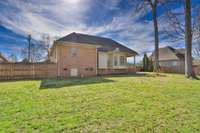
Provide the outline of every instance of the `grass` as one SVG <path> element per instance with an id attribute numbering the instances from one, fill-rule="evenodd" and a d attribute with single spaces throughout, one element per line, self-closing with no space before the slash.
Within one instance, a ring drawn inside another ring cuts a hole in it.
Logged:
<path id="1" fill-rule="evenodd" d="M 162 132 L 160 133 L 169 132 L 169 133 L 176 132 L 184 133 L 200 132 L 200 81 L 196 80 L 191 80 L 185 79 L 183 75 L 173 74 L 163 74 L 157 77 L 151 74 L 145 75 L 128 75 L 101 77 L 78 79 L 61 80 L 27 81 L 5 82 L 0 82 L 0 132 L 6 133 L 13 132 L 45 132 L 49 133 L 62 132 L 129 132 Z"/>

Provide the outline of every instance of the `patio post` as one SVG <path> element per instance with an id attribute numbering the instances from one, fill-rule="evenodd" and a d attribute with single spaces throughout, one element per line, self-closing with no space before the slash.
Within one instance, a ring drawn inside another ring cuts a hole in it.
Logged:
<path id="1" fill-rule="evenodd" d="M 136 63 L 136 59 L 134 55 L 134 66 Z"/>

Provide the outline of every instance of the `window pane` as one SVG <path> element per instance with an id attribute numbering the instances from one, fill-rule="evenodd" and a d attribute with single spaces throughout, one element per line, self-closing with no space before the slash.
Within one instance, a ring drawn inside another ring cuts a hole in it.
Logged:
<path id="1" fill-rule="evenodd" d="M 125 65 L 125 57 L 124 56 L 120 56 L 120 65 Z"/>
<path id="2" fill-rule="evenodd" d="M 117 66 L 118 64 L 118 60 L 117 56 L 114 56 L 114 65 Z"/>
<path id="3" fill-rule="evenodd" d="M 72 56 L 76 56 L 77 54 L 77 49 L 75 48 L 71 48 L 70 51 L 70 55 Z"/>

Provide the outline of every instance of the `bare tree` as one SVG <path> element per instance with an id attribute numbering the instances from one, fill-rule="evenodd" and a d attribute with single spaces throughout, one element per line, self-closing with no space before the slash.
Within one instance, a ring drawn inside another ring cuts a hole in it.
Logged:
<path id="1" fill-rule="evenodd" d="M 194 56 L 198 58 L 199 60 L 200 56 L 200 48 L 194 48 L 193 51 Z"/>
<path id="2" fill-rule="evenodd" d="M 191 1 L 189 0 L 185 0 L 185 45 L 186 49 L 185 58 L 185 74 L 187 77 L 188 78 L 196 78 L 195 74 L 193 70 L 192 59 L 192 32 L 191 17 Z"/>
<path id="3" fill-rule="evenodd" d="M 171 0 L 136 0 L 133 2 L 137 4 L 135 4 L 136 10 L 136 12 L 142 10 L 146 6 L 150 7 L 152 14 L 153 18 L 151 19 L 153 19 L 154 31 L 154 39 L 155 45 L 154 43 L 155 48 L 154 53 L 154 66 L 153 64 L 154 68 L 153 71 L 156 72 L 160 71 L 159 70 L 159 31 L 158 27 L 157 12 L 157 8 L 159 4 L 162 5 L 163 5 L 167 2 L 173 1 Z"/>
<path id="4" fill-rule="evenodd" d="M 169 38 L 168 42 L 169 41 L 174 42 L 182 40 L 186 39 L 185 38 L 185 24 L 183 20 L 185 16 L 185 15 L 184 11 L 179 10 L 177 11 L 167 7 L 168 6 L 164 6 L 167 8 L 164 16 L 163 17 L 165 21 L 165 25 L 163 25 L 163 30 L 166 36 L 167 35 Z M 195 7 L 193 7 L 193 13 L 195 12 L 196 15 L 191 18 L 192 20 L 191 28 L 192 34 L 192 36 L 193 40 L 197 40 L 200 39 L 200 5 L 195 5 Z M 179 2 L 175 1 L 173 2 L 177 4 L 177 3 L 182 4 L 184 5 L 184 1 L 182 0 L 177 1 Z"/>
<path id="5" fill-rule="evenodd" d="M 185 40 L 185 46 L 186 50 L 185 55 L 185 73 L 186 77 L 191 78 L 196 78 L 195 74 L 193 70 L 192 59 L 193 61 L 192 54 L 192 44 L 193 40 L 198 40 L 200 37 L 200 25 L 198 17 L 199 15 L 197 10 L 199 10 L 199 5 L 195 5 L 195 7 L 193 7 L 193 10 L 195 10 L 197 14 L 196 15 L 192 17 L 191 14 L 191 1 L 189 0 L 185 0 L 183 1 L 179 1 L 179 3 L 181 2 L 185 5 L 184 12 L 180 11 L 176 12 L 171 11 L 173 10 L 168 10 L 165 15 L 165 19 L 167 17 L 166 21 L 168 24 L 165 28 L 164 30 L 167 35 L 171 40 L 173 42 L 175 42 L 181 40 Z M 183 18 L 185 18 L 185 22 L 184 24 Z"/>
<path id="6" fill-rule="evenodd" d="M 28 61 L 31 62 L 31 35 L 29 34 L 27 39 L 28 41 Z"/>
<path id="7" fill-rule="evenodd" d="M 31 35 L 29 35 L 28 38 L 28 46 L 23 49 L 22 50 L 21 52 L 23 57 L 25 58 L 23 59 L 29 62 L 38 62 L 43 61 L 47 58 L 49 58 L 49 52 L 50 44 L 50 40 L 49 36 L 42 36 L 40 41 L 39 41 L 32 39 L 31 40 Z"/>
<path id="8" fill-rule="evenodd" d="M 50 42 L 50 36 L 47 34 L 43 34 L 41 37 L 41 41 L 40 42 L 43 46 L 44 50 L 46 51 L 47 59 L 48 60 L 50 60 L 50 45 L 51 47 Z"/>
<path id="9" fill-rule="evenodd" d="M 146 0 L 150 6 L 152 10 L 153 19 L 154 27 L 154 37 L 155 41 L 154 39 L 155 43 L 155 52 L 154 56 L 155 54 L 154 65 L 154 72 L 158 72 L 159 68 L 159 37 L 158 30 L 157 15 L 157 6 L 159 2 L 158 0 L 154 0 L 154 2 L 151 0 Z"/>
<path id="10" fill-rule="evenodd" d="M 197 43 L 198 43 L 196 47 L 194 48 L 193 49 L 193 53 L 194 57 L 198 58 L 199 60 L 200 58 L 200 40 L 198 40 Z"/>
<path id="11" fill-rule="evenodd" d="M 13 53 L 11 53 L 9 57 L 10 61 L 13 63 L 17 62 L 18 61 L 17 56 Z"/>
<path id="12" fill-rule="evenodd" d="M 194 25 L 193 28 L 194 26 L 193 32 L 193 36 L 195 36 L 195 40 L 197 44 L 195 45 L 198 45 L 194 48 L 193 49 L 193 53 L 196 58 L 200 59 L 200 7 L 196 9 L 198 10 L 195 12 L 199 13 L 194 21 Z"/>
<path id="13" fill-rule="evenodd" d="M 45 47 L 44 49 L 44 45 L 39 42 L 35 41 L 37 42 L 34 42 L 31 46 L 31 62 L 39 62 L 45 60 L 46 56 L 45 51 L 46 53 Z"/>

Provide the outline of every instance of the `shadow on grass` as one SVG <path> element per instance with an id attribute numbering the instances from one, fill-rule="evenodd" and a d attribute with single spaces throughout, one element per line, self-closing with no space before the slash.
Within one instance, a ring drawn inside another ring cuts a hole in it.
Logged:
<path id="1" fill-rule="evenodd" d="M 156 74 L 157 73 L 147 72 L 138 72 L 135 74 L 119 74 L 111 75 L 107 75 L 107 77 L 167 77 L 167 75 L 162 73 Z"/>
<path id="2" fill-rule="evenodd" d="M 88 78 L 73 78 L 62 80 L 42 80 L 40 85 L 40 89 L 49 89 L 67 87 L 71 86 L 86 85 L 94 84 L 105 83 L 114 82 L 113 80 L 102 78 L 104 77 L 92 77 Z"/>

